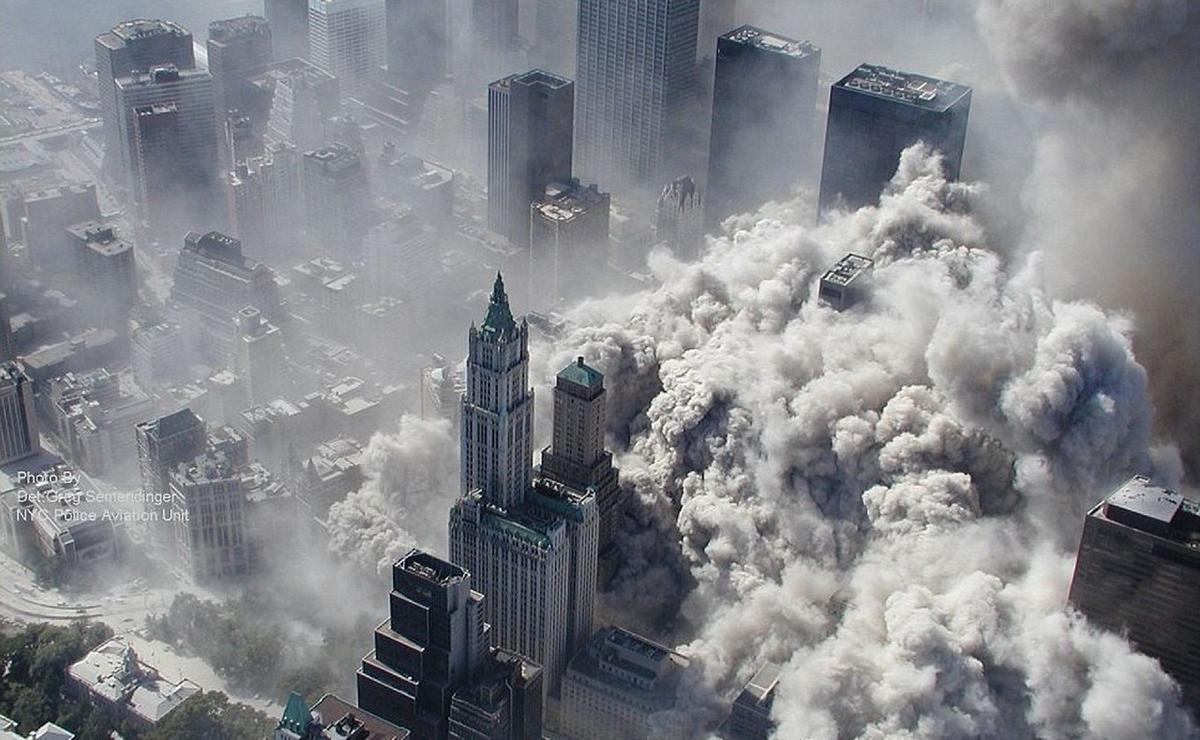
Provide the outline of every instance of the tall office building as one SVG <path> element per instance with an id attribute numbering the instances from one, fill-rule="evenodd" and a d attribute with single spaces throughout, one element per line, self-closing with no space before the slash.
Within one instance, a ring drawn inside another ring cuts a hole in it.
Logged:
<path id="1" fill-rule="evenodd" d="M 493 649 L 489 657 L 477 670 L 469 685 L 455 693 L 451 702 L 448 737 L 452 740 L 485 740 L 489 738 L 509 738 L 513 740 L 542 740 L 543 690 L 543 673 L 540 667 L 518 655 L 504 650 Z"/>
<path id="2" fill-rule="evenodd" d="M 475 42 L 481 51 L 495 55 L 505 54 L 514 48 L 518 41 L 519 29 L 519 14 L 520 4 L 519 0 L 471 0 L 471 26 Z"/>
<path id="3" fill-rule="evenodd" d="M 211 74 L 203 70 L 158 66 L 146 72 L 119 78 L 116 83 L 122 154 L 127 170 L 126 180 L 138 210 L 138 215 L 158 238 L 172 238 L 179 230 L 211 228 L 221 221 L 218 146 L 219 129 L 214 105 Z"/>
<path id="4" fill-rule="evenodd" d="M 271 27 L 273 58 L 280 61 L 296 58 L 307 58 L 309 54 L 309 17 L 308 0 L 264 0 L 264 14 Z"/>
<path id="5" fill-rule="evenodd" d="M 137 424 L 135 431 L 144 511 L 152 517 L 150 524 L 152 535 L 158 544 L 173 547 L 174 531 L 169 519 L 172 509 L 170 499 L 169 473 L 175 467 L 202 454 L 206 444 L 206 427 L 204 422 L 188 408 L 166 416 Z"/>
<path id="6" fill-rule="evenodd" d="M 135 255 L 132 243 L 119 237 L 111 225 L 90 220 L 67 227 L 67 233 L 73 241 L 81 296 L 94 317 L 123 333 L 131 310 L 138 300 Z"/>
<path id="7" fill-rule="evenodd" d="M 796 41 L 749 25 L 727 32 L 718 39 L 712 115 L 706 209 L 708 225 L 716 225 L 731 214 L 753 211 L 769 200 L 785 200 L 796 184 L 809 181 L 809 167 L 816 153 L 815 126 L 820 50 L 807 42 Z"/>
<path id="8" fill-rule="evenodd" d="M 386 9 L 387 39 L 387 64 L 389 77 L 402 88 L 411 92 L 427 92 L 440 83 L 448 73 L 448 14 L 445 0 L 387 0 Z"/>
<path id="9" fill-rule="evenodd" d="M 770 740 L 775 731 L 775 724 L 771 714 L 777 690 L 780 667 L 768 662 L 758 670 L 735 699 L 728 717 L 722 729 L 722 735 L 730 740 Z"/>
<path id="10" fill-rule="evenodd" d="M 247 110 L 253 105 L 253 92 L 251 88 L 250 78 L 264 70 L 272 58 L 272 30 L 267 20 L 261 16 L 247 15 L 240 17 L 214 21 L 209 24 L 209 37 L 207 43 L 208 69 L 214 80 L 214 96 L 219 117 L 223 120 L 230 110 Z"/>
<path id="11" fill-rule="evenodd" d="M 819 200 L 820 214 L 837 207 L 855 208 L 876 203 L 881 193 L 896 171 L 901 151 L 920 140 L 942 153 L 947 176 L 955 180 L 959 177 L 972 94 L 971 87 L 875 65 L 863 64 L 831 87 Z"/>
<path id="12" fill-rule="evenodd" d="M 294 59 L 275 63 L 256 79 L 256 83 L 270 98 L 265 135 L 268 146 L 287 143 L 293 145 L 302 152 L 317 148 L 326 143 L 327 121 L 338 114 L 339 108 L 339 82 L 333 75 L 301 59 Z"/>
<path id="13" fill-rule="evenodd" d="M 656 207 L 655 242 L 667 246 L 679 260 L 696 261 L 703 252 L 704 240 L 704 215 L 702 195 L 693 179 L 689 175 L 675 179 L 667 184 L 659 195 Z"/>
<path id="14" fill-rule="evenodd" d="M 214 21 L 209 24 L 209 37 L 207 41 L 207 67 L 213 78 L 214 103 L 220 133 L 220 158 L 222 171 L 228 170 L 239 160 L 256 153 L 257 136 L 248 113 L 260 102 L 259 89 L 252 83 L 252 78 L 263 72 L 272 59 L 272 33 L 268 21 L 261 16 L 246 15 L 239 17 Z"/>
<path id="15" fill-rule="evenodd" d="M 593 286 L 607 268 L 611 198 L 593 185 L 584 188 L 577 180 L 547 184 L 541 196 L 530 205 L 529 274 L 529 306 L 538 311 L 556 309 L 562 301 L 583 296 L 585 288 Z"/>
<path id="16" fill-rule="evenodd" d="M 290 395 L 282 331 L 264 319 L 260 310 L 251 305 L 240 310 L 236 317 L 238 336 L 233 365 L 234 372 L 245 385 L 247 402 L 251 405 L 259 405 Z"/>
<path id="17" fill-rule="evenodd" d="M 1184 702 L 1194 711 L 1200 711 L 1200 554 L 1195 547 L 1200 538 L 1200 505 L 1175 492 L 1152 484 L 1148 478 L 1136 475 L 1086 515 L 1068 601 L 1097 626 L 1124 633 L 1137 649 L 1155 659 L 1181 685 Z"/>
<path id="18" fill-rule="evenodd" d="M 471 575 L 461 568 L 419 550 L 412 550 L 393 565 L 389 618 L 376 628 L 374 648 L 364 659 L 357 673 L 358 705 L 384 719 L 412 729 L 416 738 L 446 738 L 452 696 L 457 689 L 466 685 L 490 650 L 489 629 L 482 615 L 483 595 L 471 588 Z"/>
<path id="19" fill-rule="evenodd" d="M 543 666 L 546 691 L 556 695 L 568 659 L 586 641 L 592 626 L 597 573 L 598 510 L 593 492 L 578 492 L 549 479 L 532 480 L 531 462 L 533 393 L 528 387 L 528 325 L 523 321 L 518 325 L 511 312 L 502 281 L 498 275 L 484 321 L 479 328 L 471 327 L 467 371 L 467 390 L 463 397 L 461 416 L 461 461 L 463 493 L 450 512 L 451 561 L 475 575 L 477 588 L 486 595 L 485 614 L 498 647 L 526 656 Z"/>
<path id="20" fill-rule="evenodd" d="M 342 98 L 354 97 L 364 90 L 367 82 L 386 64 L 386 17 L 384 0 L 309 0 L 310 61 L 338 79 Z"/>
<path id="21" fill-rule="evenodd" d="M 612 542 L 624 511 L 626 497 L 619 484 L 619 470 L 613 466 L 612 454 L 603 446 L 607 420 L 606 393 L 603 373 L 585 364 L 583 356 L 556 374 L 552 444 L 543 450 L 539 471 L 541 476 L 579 491 L 594 490 L 600 516 L 598 546 L 601 551 Z"/>
<path id="22" fill-rule="evenodd" d="M 574 82 L 538 69 L 497 80 L 488 87 L 488 206 L 489 228 L 521 247 L 528 246 L 530 235 L 530 206 L 550 183 L 570 180 L 572 171 Z"/>
<path id="23" fill-rule="evenodd" d="M 65 230 L 72 224 L 100 219 L 100 213 L 95 183 L 88 183 L 52 188 L 27 194 L 22 203 L 21 227 L 28 258 L 49 272 L 73 272 L 76 262 L 76 256 L 73 243 Z"/>
<path id="24" fill-rule="evenodd" d="M 469 352 L 467 362 L 467 390 L 462 399 L 461 426 L 461 488 L 463 492 L 479 490 L 484 500 L 503 508 L 509 508 L 522 501 L 531 483 L 532 459 L 533 391 L 528 385 L 528 326 L 524 320 L 518 325 L 512 314 L 501 276 L 497 275 L 490 299 L 487 313 L 480 327 L 472 326 L 469 333 Z"/>
<path id="25" fill-rule="evenodd" d="M 534 6 L 535 17 L 532 25 L 534 29 L 533 48 L 533 61 L 538 67 L 551 70 L 572 78 L 575 73 L 578 35 L 577 31 L 578 9 L 576 0 L 537 0 Z"/>
<path id="26" fill-rule="evenodd" d="M 663 182 L 675 167 L 689 138 L 688 115 L 694 99 L 696 80 L 696 53 L 700 0 L 579 0 L 577 79 L 578 101 L 576 132 L 579 176 L 586 181 L 598 182 L 618 194 L 640 185 Z"/>
<path id="27" fill-rule="evenodd" d="M 238 163 L 227 178 L 228 208 L 233 232 L 253 256 L 273 260 L 298 256 L 295 246 L 299 242 L 302 223 L 301 159 L 297 149 L 289 144 L 273 145 L 263 156 L 252 157 Z"/>
<path id="28" fill-rule="evenodd" d="M 183 567 L 197 581 L 230 578 L 250 574 L 250 549 L 246 534 L 246 495 L 237 462 L 220 450 L 210 450 L 192 460 L 183 462 L 169 472 L 169 484 L 172 498 L 175 551 Z"/>
<path id="29" fill-rule="evenodd" d="M 177 24 L 168 21 L 139 19 L 121 23 L 108 32 L 97 36 L 94 43 L 96 57 L 97 81 L 105 132 L 106 153 L 117 161 L 116 155 L 119 151 L 121 124 L 116 94 L 116 80 L 137 71 L 145 71 L 157 65 L 173 65 L 180 69 L 192 69 L 195 65 L 193 38 L 191 33 Z"/>
<path id="30" fill-rule="evenodd" d="M 717 52 L 717 38 L 735 28 L 737 9 L 737 0 L 701 0 L 698 45 L 698 58 L 702 60 L 710 60 L 714 58 Z"/>
<path id="31" fill-rule="evenodd" d="M 37 419 L 34 407 L 34 393 L 33 384 L 29 377 L 13 362 L 0 363 L 0 466 L 35 455 L 41 451 Z"/>
<path id="32" fill-rule="evenodd" d="M 11 318 L 11 310 L 8 296 L 0 291 L 0 362 L 7 362 L 15 359 L 15 343 L 12 335 Z"/>
<path id="33" fill-rule="evenodd" d="M 366 169 L 359 153 L 340 143 L 334 143 L 304 154 L 303 173 L 305 214 L 310 250 L 318 255 L 346 261 L 357 259 L 361 253 L 363 236 L 369 228 L 372 207 L 370 189 Z"/>

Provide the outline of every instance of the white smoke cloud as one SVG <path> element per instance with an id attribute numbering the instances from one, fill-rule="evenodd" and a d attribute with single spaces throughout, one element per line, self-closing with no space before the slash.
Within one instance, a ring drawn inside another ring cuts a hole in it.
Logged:
<path id="1" fill-rule="evenodd" d="M 366 479 L 362 487 L 331 507 L 327 521 L 331 550 L 370 572 L 388 573 L 394 561 L 414 546 L 444 555 L 447 550 L 447 513 L 458 492 L 458 447 L 449 422 L 441 419 L 427 420 L 404 414 L 395 433 L 374 435 L 364 451 L 363 468 Z"/>
<path id="2" fill-rule="evenodd" d="M 834 217 L 818 228 L 799 225 L 806 204 L 773 204 L 768 217 L 733 219 L 733 236 L 711 240 L 706 256 L 694 266 L 655 260 L 662 287 L 637 298 L 583 305 L 567 340 L 531 351 L 544 378 L 579 352 L 607 374 L 606 386 L 623 395 L 611 417 L 626 481 L 636 492 L 633 521 L 621 538 L 627 559 L 609 596 L 638 624 L 654 624 L 674 634 L 693 661 L 684 696 L 691 720 L 710 727 L 727 708 L 728 697 L 766 660 L 784 664 L 775 711 L 779 737 L 1183 737 L 1194 731 L 1171 680 L 1118 637 L 1097 632 L 1065 608 L 1072 556 L 1084 510 L 1135 470 L 1177 474 L 1150 445 L 1151 412 L 1145 372 L 1133 357 L 1131 321 L 1087 303 L 1057 300 L 1048 292 L 1041 255 L 1008 264 L 991 249 L 971 209 L 987 194 L 976 185 L 946 182 L 937 156 L 918 146 L 907 151 L 880 206 Z M 849 250 L 875 258 L 873 296 L 860 305 L 838 313 L 815 300 L 820 271 Z"/>

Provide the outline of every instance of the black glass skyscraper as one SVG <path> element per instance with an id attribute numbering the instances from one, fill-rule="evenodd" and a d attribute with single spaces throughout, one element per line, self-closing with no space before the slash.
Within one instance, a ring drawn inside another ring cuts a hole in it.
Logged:
<path id="1" fill-rule="evenodd" d="M 956 83 L 864 63 L 831 88 L 819 202 L 821 214 L 837 206 L 855 208 L 874 203 L 896 171 L 901 151 L 920 140 L 942 153 L 947 176 L 955 180 L 959 175 L 966 135 L 972 89 Z"/>
<path id="2" fill-rule="evenodd" d="M 570 180 L 572 169 L 574 82 L 538 69 L 496 81 L 489 86 L 488 109 L 488 218 L 490 229 L 505 236 L 516 246 L 528 246 L 530 239 L 530 206 L 550 183 Z"/>
<path id="3" fill-rule="evenodd" d="M 807 178 L 808 165 L 815 154 L 814 122 L 821 51 L 808 42 L 797 41 L 750 26 L 742 26 L 718 38 L 709 162 L 706 220 L 712 226 L 733 213 L 753 210 L 768 200 L 785 198 L 793 185 Z"/>

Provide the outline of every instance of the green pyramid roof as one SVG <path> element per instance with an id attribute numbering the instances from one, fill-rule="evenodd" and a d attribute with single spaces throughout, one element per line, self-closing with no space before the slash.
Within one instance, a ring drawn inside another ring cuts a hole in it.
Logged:
<path id="1" fill-rule="evenodd" d="M 292 691 L 290 695 L 280 722 L 280 727 L 302 735 L 306 732 L 313 719 L 308 707 L 299 693 Z"/>
<path id="2" fill-rule="evenodd" d="M 603 382 L 603 373 L 585 364 L 583 357 L 578 357 L 576 361 L 564 368 L 556 375 L 559 378 L 587 388 L 591 388 Z"/>
<path id="3" fill-rule="evenodd" d="M 482 332 L 486 334 L 494 334 L 504 338 L 511 338 L 516 336 L 518 332 L 516 323 L 510 309 L 501 274 L 498 272 L 493 288 L 487 313 L 481 328 Z"/>

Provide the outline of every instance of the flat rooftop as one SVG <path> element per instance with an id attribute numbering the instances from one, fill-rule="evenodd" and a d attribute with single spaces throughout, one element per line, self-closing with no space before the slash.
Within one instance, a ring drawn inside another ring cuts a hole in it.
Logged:
<path id="1" fill-rule="evenodd" d="M 823 275 L 822 282 L 843 286 L 850 284 L 853 280 L 871 269 L 874 263 L 872 259 L 853 253 L 849 253 L 842 258 Z"/>
<path id="2" fill-rule="evenodd" d="M 835 88 L 845 89 L 934 111 L 944 111 L 964 97 L 970 95 L 971 87 L 922 75 L 901 71 L 883 66 L 864 63 L 835 84 Z"/>
<path id="3" fill-rule="evenodd" d="M 515 84 L 530 86 L 540 85 L 553 89 L 558 89 L 570 86 L 574 84 L 572 80 L 540 69 L 534 69 L 523 73 L 514 74 L 493 82 L 490 86 L 502 89 L 508 88 Z"/>
<path id="4" fill-rule="evenodd" d="M 569 221 L 602 205 L 608 200 L 606 194 L 600 192 L 595 186 L 583 187 L 573 183 L 552 183 L 546 187 L 542 198 L 533 203 L 533 207 L 547 219 L 555 221 Z"/>
<path id="5" fill-rule="evenodd" d="M 396 562 L 395 567 L 428 582 L 440 585 L 446 585 L 461 580 L 467 576 L 466 571 L 459 567 L 420 550 L 414 549 Z"/>
<path id="6" fill-rule="evenodd" d="M 1159 537 L 1178 542 L 1192 548 L 1200 548 L 1200 505 L 1173 490 L 1153 484 L 1149 477 L 1137 475 L 1127 481 L 1090 512 L 1089 516 L 1097 517 L 1113 522 Z"/>
<path id="7" fill-rule="evenodd" d="M 190 32 L 174 22 L 155 19 L 135 19 L 118 24 L 110 31 L 97 37 L 98 41 L 109 48 L 118 48 L 132 41 L 159 35 L 174 35 L 182 37 L 190 36 Z"/>
<path id="8" fill-rule="evenodd" d="M 211 21 L 209 25 L 209 37 L 210 41 L 223 42 L 241 36 L 267 35 L 270 31 L 267 20 L 260 16 L 248 14 L 240 17 Z"/>
<path id="9" fill-rule="evenodd" d="M 757 48 L 772 53 L 799 58 L 808 57 L 819 53 L 820 49 L 810 42 L 797 40 L 767 31 L 761 28 L 750 25 L 744 25 L 725 34 L 720 38 Z"/>

